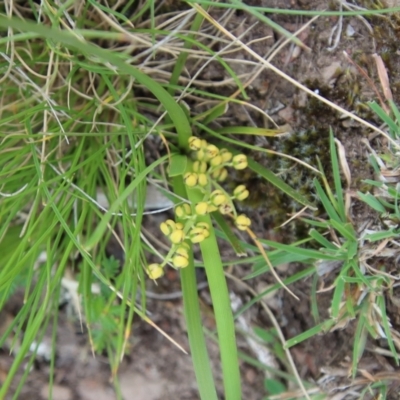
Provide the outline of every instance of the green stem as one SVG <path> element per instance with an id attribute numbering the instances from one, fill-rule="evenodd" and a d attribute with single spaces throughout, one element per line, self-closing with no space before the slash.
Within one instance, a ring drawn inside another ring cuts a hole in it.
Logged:
<path id="1" fill-rule="evenodd" d="M 198 384 L 200 395 L 202 400 L 216 400 L 218 399 L 213 378 L 211 367 L 202 326 L 200 310 L 197 291 L 197 286 L 192 251 L 190 251 L 189 266 L 181 270 L 181 281 L 183 296 L 184 309 L 189 341 L 196 379 Z M 180 196 L 185 197 L 187 196 L 182 176 L 177 176 L 173 181 L 174 192 Z"/>
<path id="2" fill-rule="evenodd" d="M 220 352 L 225 393 L 225 400 L 241 400 L 241 387 L 239 366 L 235 334 L 235 329 L 233 316 L 231 308 L 228 289 L 218 245 L 210 216 L 207 215 L 199 218 L 199 221 L 207 223 L 210 227 L 210 236 L 202 242 L 200 244 L 204 264 L 208 280 L 217 327 Z M 197 190 L 188 190 L 189 198 L 193 205 L 202 200 L 202 194 Z"/>

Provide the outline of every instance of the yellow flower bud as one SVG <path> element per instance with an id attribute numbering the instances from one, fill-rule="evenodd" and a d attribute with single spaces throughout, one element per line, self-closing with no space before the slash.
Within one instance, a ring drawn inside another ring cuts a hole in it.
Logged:
<path id="1" fill-rule="evenodd" d="M 179 218 L 184 218 L 191 215 L 191 208 L 189 204 L 185 203 L 180 205 L 175 208 L 175 215 Z"/>
<path id="2" fill-rule="evenodd" d="M 221 214 L 225 215 L 231 213 L 233 210 L 233 208 L 231 204 L 229 203 L 224 203 L 218 208 Z"/>
<path id="3" fill-rule="evenodd" d="M 219 151 L 219 149 L 214 145 L 210 144 L 206 146 L 205 151 L 205 158 L 206 160 L 210 160 L 218 155 Z"/>
<path id="4" fill-rule="evenodd" d="M 205 173 L 207 170 L 207 163 L 203 161 L 195 161 L 193 164 L 193 171 L 199 173 Z"/>
<path id="5" fill-rule="evenodd" d="M 209 224 L 205 222 L 200 222 L 196 224 L 196 228 L 199 228 L 203 230 L 203 234 L 205 238 L 209 237 L 210 235 L 209 228 Z"/>
<path id="6" fill-rule="evenodd" d="M 248 165 L 247 159 L 246 155 L 242 154 L 237 154 L 239 155 L 234 156 L 232 160 L 232 164 L 235 169 L 240 170 L 245 169 Z"/>
<path id="7" fill-rule="evenodd" d="M 192 228 L 192 229 L 189 234 L 189 237 L 192 243 L 199 243 L 203 241 L 205 239 L 204 230 L 203 228 Z"/>
<path id="8" fill-rule="evenodd" d="M 201 142 L 201 148 L 204 149 L 208 146 L 208 144 L 206 140 L 202 139 Z"/>
<path id="9" fill-rule="evenodd" d="M 233 194 L 236 199 L 240 201 L 242 201 L 248 197 L 249 196 L 249 192 L 246 188 L 245 185 L 239 185 L 234 189 Z"/>
<path id="10" fill-rule="evenodd" d="M 201 149 L 202 150 L 197 151 L 195 157 L 196 155 L 196 159 L 200 161 L 203 160 L 205 160 L 205 151 Z"/>
<path id="11" fill-rule="evenodd" d="M 207 175 L 203 173 L 200 173 L 198 176 L 198 184 L 203 187 L 207 185 L 208 181 Z"/>
<path id="12" fill-rule="evenodd" d="M 211 204 L 217 207 L 223 204 L 227 199 L 226 195 L 220 190 L 216 190 L 211 193 L 210 200 Z"/>
<path id="13" fill-rule="evenodd" d="M 198 138 L 194 136 L 191 136 L 188 141 L 189 147 L 192 150 L 196 151 L 200 149 L 201 147 L 201 140 Z"/>
<path id="14" fill-rule="evenodd" d="M 218 179 L 219 175 L 220 176 L 222 169 L 218 169 L 214 170 L 211 174 L 212 178 L 214 179 Z"/>
<path id="15" fill-rule="evenodd" d="M 164 271 L 160 264 L 155 263 L 153 264 L 148 265 L 146 271 L 148 275 L 151 279 L 157 279 L 163 275 L 164 273 Z"/>
<path id="16" fill-rule="evenodd" d="M 226 168 L 221 168 L 212 172 L 211 176 L 219 182 L 223 182 L 227 177 L 228 176 L 228 172 Z"/>
<path id="17" fill-rule="evenodd" d="M 180 244 L 175 251 L 175 255 L 179 255 L 184 257 L 189 258 L 189 245 L 185 242 L 184 242 Z"/>
<path id="18" fill-rule="evenodd" d="M 228 170 L 225 168 L 223 168 L 219 171 L 221 171 L 219 177 L 217 178 L 218 182 L 222 182 L 225 181 L 228 175 Z"/>
<path id="19" fill-rule="evenodd" d="M 174 231 L 169 237 L 172 243 L 177 244 L 183 242 L 184 238 L 185 240 L 185 235 L 183 230 L 182 229 L 178 229 Z"/>
<path id="20" fill-rule="evenodd" d="M 176 225 L 174 221 L 170 219 L 168 219 L 160 224 L 160 229 L 164 235 L 168 236 L 176 229 Z"/>
<path id="21" fill-rule="evenodd" d="M 233 154 L 226 149 L 224 148 L 222 149 L 221 149 L 219 154 L 222 156 L 223 163 L 227 163 L 231 161 Z"/>
<path id="22" fill-rule="evenodd" d="M 196 227 L 199 227 L 203 229 L 209 230 L 209 224 L 206 222 L 198 222 L 196 225 Z"/>
<path id="23" fill-rule="evenodd" d="M 189 262 L 189 261 L 188 257 L 183 256 L 185 255 L 176 254 L 172 259 L 172 262 L 175 268 L 184 268 L 188 266 Z"/>
<path id="24" fill-rule="evenodd" d="M 236 227 L 240 230 L 246 230 L 251 225 L 251 221 L 246 215 L 242 214 L 236 218 L 235 223 Z"/>
<path id="25" fill-rule="evenodd" d="M 187 186 L 192 187 L 196 186 L 198 181 L 198 176 L 196 173 L 188 172 L 184 174 L 184 181 Z"/>
<path id="26" fill-rule="evenodd" d="M 210 165 L 214 167 L 216 167 L 222 164 L 223 160 L 221 155 L 218 155 L 210 159 Z"/>
<path id="27" fill-rule="evenodd" d="M 195 211 L 197 215 L 203 215 L 207 214 L 208 210 L 208 204 L 205 202 L 199 202 L 195 207 Z"/>
<path id="28" fill-rule="evenodd" d="M 184 225 L 182 223 L 178 222 L 176 223 L 175 224 L 175 230 L 182 230 L 184 229 Z"/>

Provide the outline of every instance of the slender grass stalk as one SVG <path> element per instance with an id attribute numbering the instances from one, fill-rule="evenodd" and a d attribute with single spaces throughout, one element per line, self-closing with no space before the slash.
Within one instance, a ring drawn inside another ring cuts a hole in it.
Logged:
<path id="1" fill-rule="evenodd" d="M 230 305 L 229 294 L 216 238 L 214 230 L 210 228 L 210 236 L 202 242 L 200 244 L 203 260 L 211 295 L 217 326 L 218 341 L 221 354 L 222 369 L 224 381 L 225 397 L 230 400 L 241 399 L 241 383 L 235 335 L 235 329 L 234 322 Z M 193 205 L 201 200 L 201 195 L 193 190 L 188 190 L 189 198 Z M 205 216 L 198 220 L 212 226 L 212 224 L 210 216 Z"/>
<path id="2" fill-rule="evenodd" d="M 213 400 L 218 398 L 216 392 L 214 380 L 203 330 L 199 304 L 197 293 L 197 287 L 195 271 L 193 260 L 193 254 L 190 250 L 190 255 L 189 266 L 181 271 L 181 280 L 185 317 L 188 333 L 190 347 L 195 373 L 201 399 L 208 399 Z M 180 196 L 186 197 L 186 191 L 182 176 L 178 176 L 173 179 L 174 192 Z"/>

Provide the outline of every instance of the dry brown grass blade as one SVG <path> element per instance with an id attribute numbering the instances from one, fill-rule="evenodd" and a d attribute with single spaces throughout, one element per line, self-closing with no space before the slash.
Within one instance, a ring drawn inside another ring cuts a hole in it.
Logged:
<path id="1" fill-rule="evenodd" d="M 347 185 L 347 189 L 349 189 L 351 185 L 351 174 L 349 166 L 346 157 L 345 147 L 343 145 L 338 139 L 334 139 L 337 147 L 340 166 L 345 177 Z"/>
<path id="2" fill-rule="evenodd" d="M 167 339 L 185 354 L 187 355 L 188 353 L 187 351 L 172 338 L 170 336 L 151 320 L 146 316 L 141 316 L 142 319 L 157 330 L 158 331 Z"/>
<path id="3" fill-rule="evenodd" d="M 393 96 L 390 87 L 390 85 L 387 71 L 381 57 L 375 53 L 374 55 L 373 53 L 373 57 L 375 60 L 376 65 L 378 73 L 378 74 L 385 98 L 389 101 L 393 101 Z"/>
<path id="4" fill-rule="evenodd" d="M 351 215 L 350 211 L 351 207 L 351 195 L 350 191 L 351 183 L 351 172 L 347 161 L 345 148 L 339 140 L 335 138 L 335 142 L 337 147 L 338 155 L 339 160 L 341 169 L 345 177 L 346 182 L 345 203 L 345 210 L 347 219 L 351 222 Z"/>

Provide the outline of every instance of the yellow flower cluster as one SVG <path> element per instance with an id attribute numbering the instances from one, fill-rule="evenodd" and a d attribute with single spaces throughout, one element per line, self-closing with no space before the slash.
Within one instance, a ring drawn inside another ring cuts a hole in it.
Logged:
<path id="1" fill-rule="evenodd" d="M 210 228 L 206 222 L 196 222 L 198 216 L 202 216 L 211 212 L 218 211 L 222 214 L 233 214 L 235 225 L 239 230 L 247 230 L 252 223 L 246 215 L 237 215 L 234 205 L 233 200 L 243 201 L 250 195 L 245 185 L 240 185 L 235 188 L 231 197 L 218 185 L 228 177 L 228 166 L 240 170 L 248 166 L 247 157 L 243 154 L 234 155 L 226 149 L 220 149 L 204 140 L 191 136 L 188 141 L 189 147 L 193 152 L 193 162 L 191 170 L 183 175 L 184 183 L 190 188 L 197 187 L 205 194 L 203 200 L 193 205 L 193 213 L 191 206 L 186 203 L 175 207 L 175 216 L 185 224 L 169 219 L 161 223 L 160 229 L 164 235 L 168 237 L 171 242 L 172 246 L 163 264 L 150 264 L 147 268 L 147 273 L 151 279 L 156 279 L 162 276 L 164 272 L 164 266 L 169 262 L 176 268 L 186 268 L 189 264 L 189 242 L 198 244 L 210 236 Z M 216 189 L 212 190 L 213 185 Z"/>
<path id="2" fill-rule="evenodd" d="M 161 231 L 169 238 L 172 243 L 176 245 L 184 243 L 184 239 L 189 239 L 193 243 L 198 243 L 202 241 L 209 236 L 209 228 L 208 224 L 204 222 L 200 222 L 196 224 L 193 223 L 193 218 L 192 218 L 188 225 L 188 229 L 184 229 L 183 224 L 169 219 L 161 224 L 160 227 Z M 176 210 L 183 206 L 178 206 Z"/>
<path id="3" fill-rule="evenodd" d="M 189 264 L 189 255 L 190 245 L 184 240 L 188 240 L 193 243 L 199 243 L 207 238 L 210 235 L 208 223 L 202 222 L 195 223 L 196 215 L 192 215 L 190 204 L 185 204 L 175 207 L 175 215 L 182 220 L 188 220 L 184 226 L 181 222 L 176 222 L 170 218 L 160 224 L 160 229 L 163 234 L 168 237 L 172 244 L 171 249 L 163 264 L 150 264 L 147 268 L 147 273 L 151 279 L 156 279 L 160 277 L 164 274 L 164 267 L 167 262 L 171 262 L 174 267 L 178 269 L 187 267 Z"/>
<path id="4" fill-rule="evenodd" d="M 189 140 L 189 147 L 193 152 L 193 157 L 194 159 L 192 171 L 185 174 L 184 177 L 185 184 L 190 187 L 198 186 L 205 188 L 212 179 L 220 183 L 227 179 L 228 173 L 227 167 L 232 167 L 238 170 L 243 169 L 247 167 L 247 157 L 243 154 L 239 154 L 235 156 L 225 148 L 221 149 L 212 144 L 206 143 L 208 142 L 193 136 Z"/>

